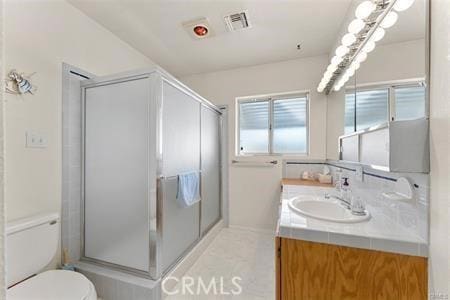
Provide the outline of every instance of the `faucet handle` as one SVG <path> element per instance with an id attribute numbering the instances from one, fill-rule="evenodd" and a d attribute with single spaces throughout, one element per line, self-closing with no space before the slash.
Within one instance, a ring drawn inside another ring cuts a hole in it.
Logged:
<path id="1" fill-rule="evenodd" d="M 352 214 L 359 215 L 364 215 L 366 214 L 365 209 L 365 204 L 363 200 L 362 200 L 360 196 L 354 196 L 352 197 L 351 206 L 351 210 Z"/>

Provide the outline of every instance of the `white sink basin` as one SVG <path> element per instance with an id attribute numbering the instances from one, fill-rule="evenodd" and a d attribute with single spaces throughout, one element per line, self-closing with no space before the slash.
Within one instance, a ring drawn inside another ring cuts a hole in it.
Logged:
<path id="1" fill-rule="evenodd" d="M 328 221 L 343 223 L 355 223 L 364 221 L 369 219 L 371 214 L 366 210 L 364 215 L 356 215 L 352 214 L 350 210 L 342 206 L 339 202 L 332 200 L 324 199 L 314 200 L 310 198 L 301 197 L 297 197 L 289 200 L 289 207 L 295 212 L 305 216 Z"/>

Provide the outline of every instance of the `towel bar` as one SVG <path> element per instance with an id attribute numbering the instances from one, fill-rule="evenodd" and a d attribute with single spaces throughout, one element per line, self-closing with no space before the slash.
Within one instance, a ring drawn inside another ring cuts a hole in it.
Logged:
<path id="1" fill-rule="evenodd" d="M 277 160 L 267 161 L 246 161 L 232 160 L 232 164 L 242 164 L 259 165 L 274 165 L 278 164 L 278 162 Z"/>

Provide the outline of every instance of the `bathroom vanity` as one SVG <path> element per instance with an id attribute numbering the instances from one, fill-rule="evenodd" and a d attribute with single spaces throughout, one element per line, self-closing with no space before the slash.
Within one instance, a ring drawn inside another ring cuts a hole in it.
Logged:
<path id="1" fill-rule="evenodd" d="M 289 207 L 289 200 L 298 197 L 327 201 L 322 195 L 335 191 L 332 187 L 310 184 L 306 185 L 300 180 L 290 179 L 283 182 L 275 247 L 276 255 L 276 297 L 283 300 L 296 299 L 427 299 L 427 246 L 425 241 L 400 225 L 390 221 L 375 207 L 367 207 L 371 214 L 370 219 L 358 223 L 332 222 L 304 216 Z"/>

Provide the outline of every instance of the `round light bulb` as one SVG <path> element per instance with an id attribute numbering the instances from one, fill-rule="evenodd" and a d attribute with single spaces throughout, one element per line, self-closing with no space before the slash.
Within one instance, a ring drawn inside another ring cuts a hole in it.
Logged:
<path id="1" fill-rule="evenodd" d="M 355 73 L 355 69 L 354 68 L 350 68 L 346 71 L 347 73 L 349 78 L 353 76 Z"/>
<path id="2" fill-rule="evenodd" d="M 333 64 L 331 64 L 327 67 L 327 71 L 334 72 L 337 68 L 337 66 Z"/>
<path id="3" fill-rule="evenodd" d="M 392 11 L 388 13 L 383 20 L 380 25 L 381 27 L 386 29 L 391 27 L 397 22 L 398 18 L 398 14 L 395 12 Z"/>
<path id="4" fill-rule="evenodd" d="M 372 12 L 376 9 L 376 5 L 371 1 L 365 1 L 358 5 L 358 6 L 355 12 L 355 16 L 359 19 L 365 19 L 369 16 L 370 16 Z"/>
<path id="5" fill-rule="evenodd" d="M 374 42 L 378 42 L 379 41 L 383 38 L 385 34 L 385 30 L 384 29 L 379 27 L 379 28 L 376 29 L 370 39 L 370 41 Z"/>
<path id="6" fill-rule="evenodd" d="M 348 70 L 343 74 L 343 77 L 341 79 L 342 83 L 344 83 L 350 78 L 350 74 Z"/>
<path id="7" fill-rule="evenodd" d="M 375 43 L 371 41 L 369 41 L 363 48 L 362 50 L 364 51 L 362 52 L 369 53 L 374 50 L 375 46 Z"/>
<path id="8" fill-rule="evenodd" d="M 360 19 L 355 19 L 349 24 L 348 29 L 349 32 L 354 34 L 358 34 L 365 26 L 366 25 L 365 22 Z"/>
<path id="9" fill-rule="evenodd" d="M 356 56 L 355 61 L 356 63 L 360 63 L 366 60 L 367 58 L 367 53 L 363 52 L 361 52 Z"/>
<path id="10" fill-rule="evenodd" d="M 349 46 L 353 44 L 356 40 L 356 39 L 355 35 L 351 33 L 348 33 L 344 35 L 341 41 L 344 46 Z"/>
<path id="11" fill-rule="evenodd" d="M 334 56 L 331 61 L 331 64 L 335 66 L 338 66 L 343 60 L 343 58 L 338 56 Z"/>
<path id="12" fill-rule="evenodd" d="M 411 6 L 414 2 L 414 0 L 397 0 L 393 7 L 396 11 L 400 12 L 406 10 L 411 7 Z"/>
<path id="13" fill-rule="evenodd" d="M 338 47 L 335 52 L 336 56 L 341 57 L 345 56 L 349 51 L 349 48 L 343 45 L 342 45 Z"/>
<path id="14" fill-rule="evenodd" d="M 319 86 L 317 89 L 317 92 L 322 93 L 324 89 L 324 88 Z"/>

